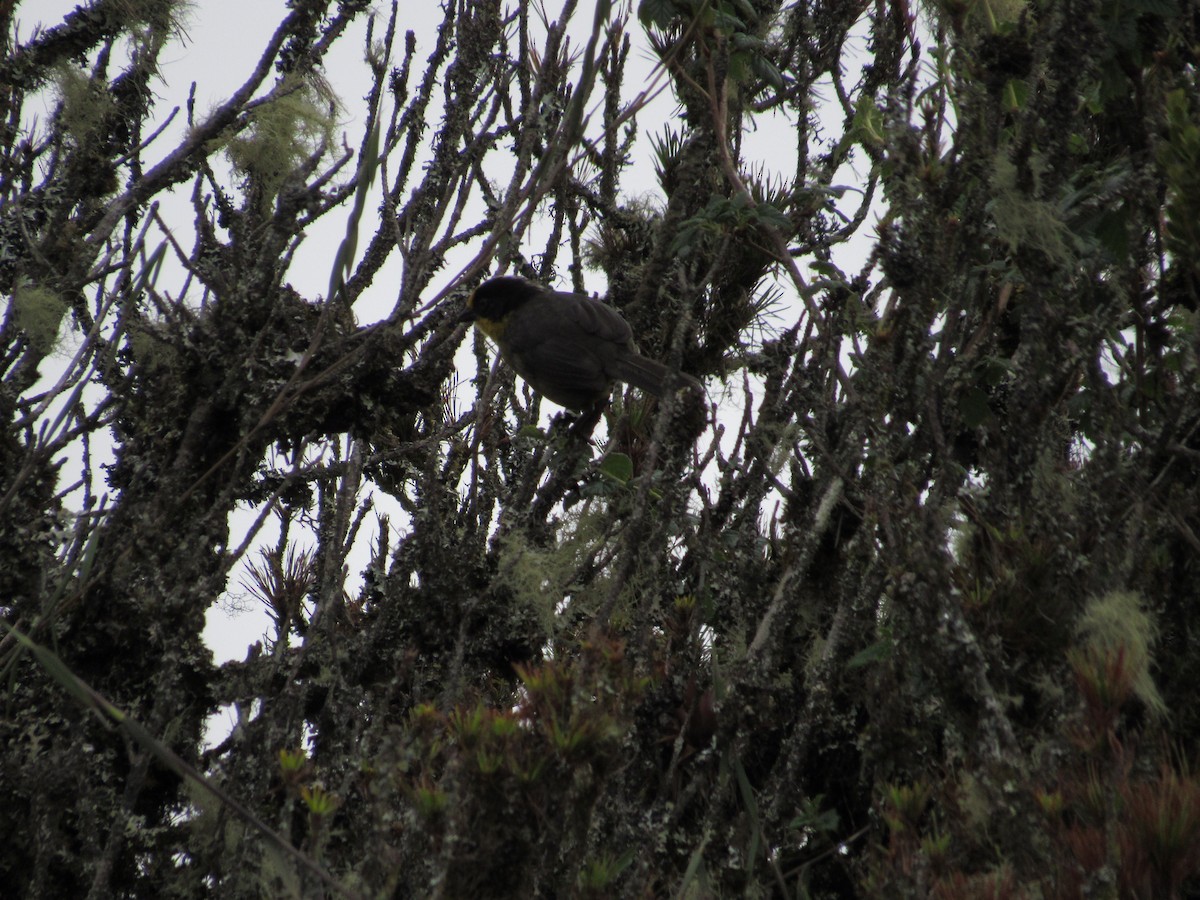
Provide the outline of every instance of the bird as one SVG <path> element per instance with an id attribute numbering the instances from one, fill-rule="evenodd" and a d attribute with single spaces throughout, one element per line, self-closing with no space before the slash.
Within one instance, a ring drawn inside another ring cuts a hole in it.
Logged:
<path id="1" fill-rule="evenodd" d="M 661 399 L 671 391 L 686 389 L 703 398 L 704 388 L 697 379 L 640 354 L 634 344 L 631 327 L 615 308 L 587 295 L 556 291 L 517 276 L 498 276 L 481 283 L 469 296 L 459 322 L 471 322 L 497 346 L 501 356 L 538 394 L 566 409 L 579 412 L 594 409 L 608 398 L 614 382 L 625 382 Z"/>

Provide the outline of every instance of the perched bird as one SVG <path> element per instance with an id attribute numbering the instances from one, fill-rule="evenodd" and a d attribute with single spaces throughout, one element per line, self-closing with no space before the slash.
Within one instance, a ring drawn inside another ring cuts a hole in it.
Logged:
<path id="1" fill-rule="evenodd" d="M 471 321 L 496 344 L 504 360 L 541 395 L 565 408 L 578 411 L 590 410 L 607 398 L 615 381 L 625 382 L 661 398 L 670 390 L 688 389 L 703 397 L 703 388 L 698 380 L 637 353 L 630 326 L 614 308 L 582 294 L 553 291 L 518 277 L 502 276 L 484 282 L 471 293 L 459 321 Z"/>

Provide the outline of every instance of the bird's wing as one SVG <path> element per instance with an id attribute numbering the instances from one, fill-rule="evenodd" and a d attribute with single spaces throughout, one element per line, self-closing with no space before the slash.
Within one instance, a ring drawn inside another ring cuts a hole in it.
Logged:
<path id="1" fill-rule="evenodd" d="M 553 298 L 565 306 L 574 322 L 588 333 L 621 346 L 627 346 L 632 340 L 632 330 L 623 317 L 613 308 L 597 300 L 577 294 L 557 293 Z"/>
<path id="2" fill-rule="evenodd" d="M 616 324 L 603 314 L 590 313 L 573 302 L 577 300 L 596 303 L 575 295 L 557 295 L 538 302 L 560 304 L 555 311 L 558 315 L 567 312 L 558 329 L 551 326 L 555 316 L 527 314 L 515 317 L 506 325 L 507 358 L 515 370 L 538 391 L 558 403 L 577 408 L 587 403 L 580 395 L 588 395 L 593 399 L 607 390 L 610 379 L 606 373 L 603 356 L 586 341 L 581 341 L 580 331 L 610 341 L 630 332 L 620 315 L 610 312 Z"/>

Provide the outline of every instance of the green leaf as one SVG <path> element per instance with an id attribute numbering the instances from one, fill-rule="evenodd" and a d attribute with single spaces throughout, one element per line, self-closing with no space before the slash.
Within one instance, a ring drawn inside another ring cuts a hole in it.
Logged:
<path id="1" fill-rule="evenodd" d="M 835 832 L 839 826 L 839 818 L 836 810 L 830 809 L 822 810 L 821 805 L 824 800 L 824 795 L 819 794 L 814 797 L 807 799 L 803 802 L 801 812 L 788 824 L 788 828 L 794 830 L 808 830 L 820 833 L 828 833 Z"/>
<path id="2" fill-rule="evenodd" d="M 1006 111 L 1012 113 L 1017 112 L 1024 107 L 1027 101 L 1029 92 L 1029 85 L 1022 79 L 1011 79 L 1005 85 L 1003 91 L 1003 104 Z"/>
<path id="3" fill-rule="evenodd" d="M 885 638 L 865 648 L 854 655 L 846 664 L 847 669 L 855 669 L 890 659 L 893 651 L 891 638 Z"/>
<path id="4" fill-rule="evenodd" d="M 787 216 L 777 208 L 771 204 L 767 203 L 760 203 L 755 210 L 755 217 L 762 223 L 770 227 L 777 229 L 790 229 L 791 223 Z"/>
<path id="5" fill-rule="evenodd" d="M 667 28 L 673 19 L 679 16 L 680 12 L 674 3 L 669 0 L 642 0 L 638 9 L 638 16 L 643 25 L 647 27 Z"/>
<path id="6" fill-rule="evenodd" d="M 752 864 L 757 858 L 762 828 L 758 807 L 751 784 L 740 759 L 735 758 L 731 762 L 741 799 L 752 829 L 752 834 L 750 846 L 747 856 L 747 860 L 750 865 L 749 871 L 752 871 Z"/>
<path id="7" fill-rule="evenodd" d="M 786 85 L 786 80 L 784 74 L 771 59 L 764 55 L 758 54 L 751 57 L 750 64 L 751 72 L 757 77 L 765 81 L 777 90 L 782 90 Z"/>
<path id="8" fill-rule="evenodd" d="M 732 34 L 740 33 L 745 31 L 747 26 L 741 19 L 731 13 L 720 10 L 713 10 L 707 18 L 706 25 L 715 29 L 720 29 Z"/>
<path id="9" fill-rule="evenodd" d="M 865 145 L 883 146 L 884 141 L 884 121 L 883 112 L 869 100 L 860 103 L 856 110 L 852 131 L 855 138 Z"/>
<path id="10" fill-rule="evenodd" d="M 808 265 L 812 271 L 830 280 L 846 281 L 845 275 L 838 266 L 829 261 L 815 260 Z"/>
<path id="11" fill-rule="evenodd" d="M 765 46 L 765 42 L 757 36 L 742 32 L 733 35 L 729 42 L 730 48 L 734 51 L 761 51 Z"/>
<path id="12" fill-rule="evenodd" d="M 599 469 L 602 475 L 622 485 L 628 484 L 634 473 L 632 459 L 624 453 L 610 453 L 602 462 Z"/>

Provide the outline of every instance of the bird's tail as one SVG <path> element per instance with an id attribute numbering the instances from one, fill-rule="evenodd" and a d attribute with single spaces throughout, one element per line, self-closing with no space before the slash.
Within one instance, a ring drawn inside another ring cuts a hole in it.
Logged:
<path id="1" fill-rule="evenodd" d="M 660 399 L 664 397 L 669 389 L 675 391 L 687 388 L 702 397 L 704 393 L 703 385 L 692 376 L 672 369 L 659 362 L 637 354 L 628 354 L 619 360 L 612 375 L 617 379 L 652 394 Z"/>

